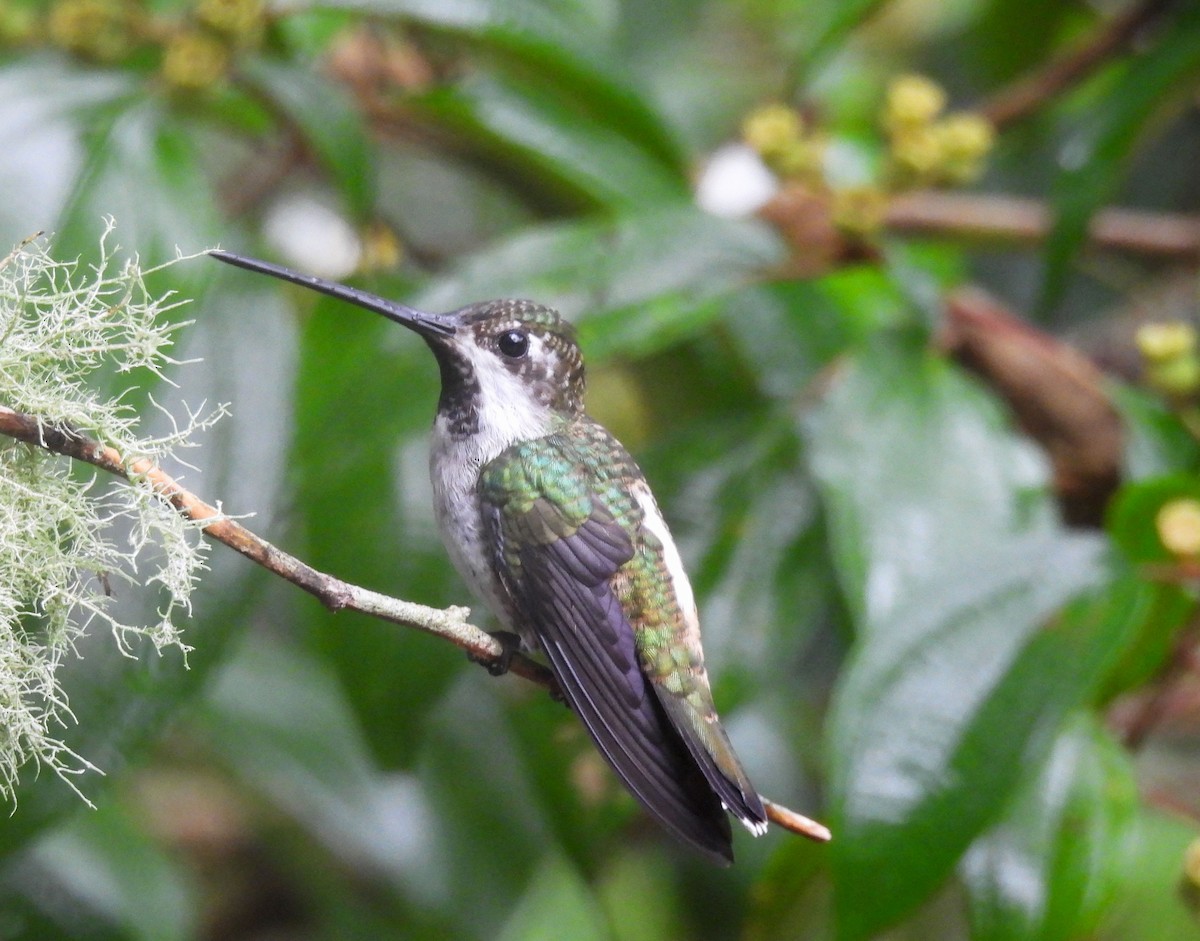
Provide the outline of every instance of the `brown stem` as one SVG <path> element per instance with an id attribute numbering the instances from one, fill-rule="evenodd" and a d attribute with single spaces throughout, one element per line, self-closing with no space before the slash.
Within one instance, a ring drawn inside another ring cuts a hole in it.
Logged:
<path id="1" fill-rule="evenodd" d="M 954 237 L 1036 244 L 1046 238 L 1053 225 L 1053 215 L 1043 203 L 1032 199 L 992 195 L 920 191 L 896 197 L 887 207 L 884 225 L 887 230 L 900 234 Z M 1092 247 L 1163 257 L 1194 263 L 1200 260 L 1200 216 L 1157 213 L 1118 208 L 1107 208 L 1095 213 L 1089 226 L 1088 236 Z"/>
<path id="2" fill-rule="evenodd" d="M 1132 710 L 1119 723 L 1121 739 L 1125 747 L 1131 751 L 1137 751 L 1156 727 L 1172 713 L 1180 696 L 1181 681 L 1197 672 L 1197 643 L 1200 638 L 1200 621 L 1194 619 L 1177 638 L 1169 660 L 1152 688 L 1140 696 Z M 1189 708 L 1194 708 L 1195 695 L 1185 698 Z"/>
<path id="3" fill-rule="evenodd" d="M 1138 33 L 1160 16 L 1170 5 L 1173 0 L 1142 0 L 1114 16 L 1083 43 L 1073 50 L 999 92 L 978 110 L 997 128 L 1014 123 L 1037 111 L 1048 101 L 1085 77 L 1109 58 L 1127 47 Z"/>
<path id="4" fill-rule="evenodd" d="M 0 434 L 91 465 L 149 489 L 167 501 L 184 517 L 198 523 L 207 536 L 232 548 L 254 562 L 320 599 L 331 611 L 352 610 L 444 638 L 483 662 L 497 661 L 506 651 L 499 641 L 466 621 L 470 609 L 458 607 L 441 610 L 397 599 L 347 583 L 319 571 L 274 546 L 183 487 L 176 480 L 148 459 L 127 460 L 116 450 L 70 429 L 49 425 L 38 418 L 0 405 Z M 832 836 L 825 826 L 764 798 L 768 818 L 785 829 L 818 841 L 828 841 Z M 549 669 L 519 653 L 513 653 L 508 671 L 553 692 L 558 685 Z"/>

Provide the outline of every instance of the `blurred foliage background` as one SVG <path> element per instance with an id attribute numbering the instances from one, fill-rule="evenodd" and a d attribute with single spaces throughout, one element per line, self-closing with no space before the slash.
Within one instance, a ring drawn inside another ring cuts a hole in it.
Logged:
<path id="1" fill-rule="evenodd" d="M 0 937 L 17 938 L 925 939 L 1164 941 L 1200 937 L 1200 680 L 1194 588 L 1200 575 L 1200 369 L 1195 334 L 1200 228 L 1200 11 L 1189 1 L 925 0 L 328 0 L 10 0 L 0 8 L 0 243 L 53 231 L 56 256 L 88 258 L 108 213 L 124 246 L 149 262 L 221 244 L 438 310 L 512 294 L 552 303 L 579 324 L 591 375 L 590 409 L 638 455 L 672 524 L 699 594 L 711 675 L 732 737 L 762 792 L 831 824 L 833 844 L 740 834 L 735 868 L 714 871 L 659 833 L 614 783 L 568 712 L 517 678 L 491 679 L 446 643 L 350 614 L 336 615 L 218 546 L 186 637 L 194 652 L 125 659 L 100 637 L 62 670 L 77 724 L 63 731 L 70 746 L 107 771 L 80 782 L 99 808 L 89 812 L 55 776 L 30 769 L 0 827 Z M 231 403 L 184 482 L 313 565 L 353 582 L 432 605 L 469 602 L 434 533 L 425 461 L 437 371 L 421 343 L 379 319 L 197 258 L 160 274 L 160 284 L 191 296 L 177 390 L 155 396 Z"/>

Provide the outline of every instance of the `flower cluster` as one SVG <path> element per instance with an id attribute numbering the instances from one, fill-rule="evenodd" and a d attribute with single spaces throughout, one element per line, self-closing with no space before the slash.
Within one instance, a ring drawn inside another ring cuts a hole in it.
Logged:
<path id="1" fill-rule="evenodd" d="M 832 223 L 844 234 L 860 239 L 875 233 L 882 223 L 888 199 L 898 193 L 922 187 L 960 185 L 978 178 L 994 142 L 994 128 L 983 116 L 970 112 L 946 113 L 946 93 L 933 81 L 917 75 L 902 75 L 890 82 L 880 120 L 887 143 L 886 157 L 874 181 L 845 185 L 831 184 L 825 171 L 830 150 L 828 134 L 795 109 L 775 102 L 752 111 L 743 122 L 742 139 L 781 181 L 800 186 L 827 199 Z"/>
<path id="2" fill-rule="evenodd" d="M 192 93 L 217 86 L 228 76 L 236 51 L 261 44 L 267 20 L 265 0 L 197 0 L 179 14 L 156 14 L 141 0 L 55 0 L 41 19 L 25 8 L 16 8 L 0 15 L 0 42 L 11 44 L 47 43 L 82 59 L 108 65 L 147 61 L 156 63 L 156 73 L 169 90 Z"/>
<path id="3" fill-rule="evenodd" d="M 941 87 L 924 76 L 908 74 L 897 77 L 889 84 L 883 116 L 883 125 L 888 136 L 890 168 L 895 188 L 904 189 L 920 186 L 954 185 L 972 182 L 982 173 L 985 159 L 994 144 L 994 128 L 983 116 L 970 112 L 958 112 L 945 115 L 946 95 Z"/>

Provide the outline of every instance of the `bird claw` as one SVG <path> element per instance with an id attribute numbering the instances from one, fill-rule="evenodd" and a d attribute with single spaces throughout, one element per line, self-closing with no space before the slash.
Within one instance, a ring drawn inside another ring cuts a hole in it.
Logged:
<path id="1" fill-rule="evenodd" d="M 521 643 L 519 635 L 505 631 L 497 632 L 489 632 L 489 636 L 499 642 L 502 648 L 501 654 L 494 658 L 479 657 L 473 654 L 468 654 L 468 659 L 483 666 L 491 676 L 501 676 L 508 672 L 513 656 L 518 652 Z"/>

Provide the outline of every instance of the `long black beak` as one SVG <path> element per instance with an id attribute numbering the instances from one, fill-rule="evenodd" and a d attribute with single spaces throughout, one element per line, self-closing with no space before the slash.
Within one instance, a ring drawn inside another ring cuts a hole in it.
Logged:
<path id="1" fill-rule="evenodd" d="M 436 336 L 450 336 L 456 332 L 455 320 L 450 316 L 423 312 L 412 308 L 327 279 L 302 274 L 286 267 L 220 250 L 214 249 L 208 252 L 212 257 L 234 266 L 275 277 L 356 305 L 380 314 L 423 335 Z"/>

